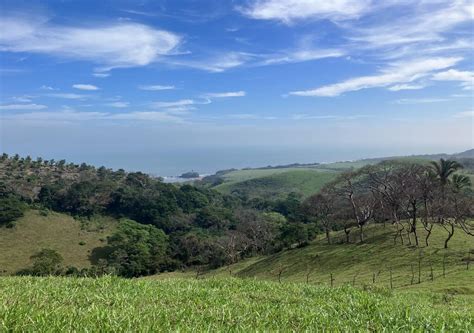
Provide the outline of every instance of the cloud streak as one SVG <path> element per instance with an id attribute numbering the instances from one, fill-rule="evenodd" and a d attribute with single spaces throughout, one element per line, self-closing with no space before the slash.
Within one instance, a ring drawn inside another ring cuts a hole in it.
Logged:
<path id="1" fill-rule="evenodd" d="M 76 89 L 90 91 L 95 91 L 100 89 L 97 86 L 89 84 L 74 84 L 72 87 Z"/>
<path id="2" fill-rule="evenodd" d="M 15 17 L 3 17 L 0 23 L 0 51 L 15 52 L 24 52 L 44 54 L 75 60 L 86 60 L 102 65 L 103 71 L 118 67 L 127 67 L 144 66 L 159 60 L 161 56 L 171 54 L 181 42 L 181 38 L 176 34 L 163 30 L 158 30 L 142 24 L 134 23 L 108 23 L 86 27 L 81 27 L 51 24 L 47 19 L 39 17 Z"/>
<path id="3" fill-rule="evenodd" d="M 313 89 L 308 90 L 294 91 L 289 93 L 290 95 L 301 96 L 334 97 L 350 91 L 356 91 L 364 89 L 384 87 L 390 86 L 396 84 L 402 84 L 409 83 L 428 76 L 437 71 L 454 66 L 457 63 L 463 59 L 459 57 L 441 57 L 437 58 L 425 59 L 425 58 L 413 60 L 408 62 L 401 62 L 392 64 L 378 73 L 374 75 L 357 77 L 346 80 L 339 83 L 328 85 Z"/>
<path id="4" fill-rule="evenodd" d="M 36 104 L 11 104 L 7 105 L 0 105 L 0 110 L 40 110 L 45 109 L 48 107 L 46 105 Z"/>

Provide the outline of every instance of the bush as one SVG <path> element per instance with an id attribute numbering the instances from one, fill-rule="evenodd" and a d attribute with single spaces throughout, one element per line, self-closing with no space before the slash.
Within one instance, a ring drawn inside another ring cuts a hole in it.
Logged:
<path id="1" fill-rule="evenodd" d="M 5 196 L 0 198 L 0 226 L 13 227 L 14 221 L 23 216 L 26 205 L 21 201 L 17 198 L 13 196 Z"/>
<path id="2" fill-rule="evenodd" d="M 29 258 L 33 261 L 32 267 L 22 270 L 17 273 L 19 275 L 30 275 L 39 276 L 58 275 L 62 274 L 62 265 L 63 259 L 61 255 L 56 251 L 51 249 L 43 249 Z"/>

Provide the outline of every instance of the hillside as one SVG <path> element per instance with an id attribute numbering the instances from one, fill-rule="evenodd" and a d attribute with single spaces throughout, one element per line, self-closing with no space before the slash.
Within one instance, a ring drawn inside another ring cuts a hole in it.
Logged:
<path id="1" fill-rule="evenodd" d="M 317 240 L 305 248 L 289 250 L 275 255 L 263 258 L 240 270 L 237 275 L 241 277 L 254 277 L 273 280 L 277 280 L 278 272 L 283 269 L 281 278 L 286 281 L 301 282 L 306 281 L 308 272 L 310 281 L 317 284 L 329 284 L 332 272 L 335 285 L 353 284 L 355 279 L 355 285 L 372 284 L 374 272 L 377 286 L 390 287 L 390 269 L 392 273 L 393 288 L 414 288 L 425 287 L 433 291 L 453 292 L 474 295 L 474 287 L 470 283 L 474 278 L 474 269 L 466 270 L 467 259 L 474 260 L 474 242 L 472 236 L 466 235 L 460 229 L 453 237 L 452 242 L 447 250 L 443 249 L 444 231 L 441 227 L 435 229 L 430 239 L 430 246 L 418 248 L 400 244 L 394 245 L 393 236 L 394 231 L 391 227 L 373 226 L 367 230 L 369 238 L 365 244 L 337 244 L 327 245 L 324 239 Z M 412 265 L 415 271 L 415 283 L 418 278 L 418 261 L 420 254 L 422 258 L 421 281 L 425 283 L 420 285 L 411 285 Z M 337 241 L 343 237 L 343 233 L 336 233 L 333 238 Z M 446 278 L 442 278 L 443 260 L 445 261 Z M 431 281 L 431 266 L 433 267 L 434 281 Z M 351 235 L 356 239 L 357 235 Z"/>
<path id="2" fill-rule="evenodd" d="M 63 257 L 65 266 L 74 266 L 78 268 L 91 267 L 91 256 L 94 248 L 105 246 L 107 236 L 111 235 L 116 227 L 117 221 L 107 217 L 96 217 L 92 221 L 82 222 L 65 214 L 50 212 L 45 215 L 36 210 L 28 210 L 23 217 L 16 221 L 14 228 L 0 228 L 0 275 L 7 275 L 31 265 L 30 256 L 44 248 L 49 248 L 57 251 Z"/>
<path id="3" fill-rule="evenodd" d="M 299 169 L 277 169 L 273 170 L 243 170 L 238 172 L 232 173 L 226 178 L 228 181 L 214 188 L 224 194 L 235 194 L 249 198 L 264 197 L 267 199 L 282 199 L 292 192 L 296 192 L 304 198 L 318 191 L 327 183 L 335 178 L 336 172 L 329 170 Z"/>
<path id="4" fill-rule="evenodd" d="M 128 280 L 110 277 L 96 278 L 28 278 L 11 277 L 0 279 L 0 327 L 6 331 L 122 332 L 128 331 L 155 332 L 177 331 L 182 332 L 254 332 L 280 331 L 287 332 L 324 331 L 334 332 L 375 331 L 432 332 L 450 331 L 469 332 L 474 321 L 471 303 L 456 297 L 444 297 L 427 293 L 392 293 L 386 290 L 365 290 L 349 287 L 337 288 L 300 284 L 233 279 L 186 280 L 176 279 L 163 281 L 141 280 Z"/>
<path id="5" fill-rule="evenodd" d="M 397 290 L 422 290 L 445 293 L 462 294 L 474 300 L 474 287 L 471 282 L 474 278 L 474 238 L 457 229 L 447 250 L 442 248 L 446 233 L 442 227 L 436 227 L 429 240 L 430 245 L 417 248 L 406 244 L 401 246 L 399 239 L 396 245 L 393 241 L 394 227 L 388 225 L 372 225 L 367 230 L 368 240 L 363 244 L 357 243 L 358 234 L 355 230 L 351 234 L 352 244 L 343 244 L 344 235 L 342 231 L 332 233 L 333 244 L 329 245 L 321 236 L 306 247 L 287 250 L 273 255 L 247 259 L 234 265 L 203 273 L 201 278 L 222 277 L 231 275 L 243 278 L 254 278 L 274 281 L 291 282 L 307 282 L 319 285 L 329 285 L 333 274 L 333 286 L 350 285 L 361 286 L 365 285 L 390 288 L 390 269 L 392 276 L 392 287 Z M 194 278 L 197 274 L 192 271 L 160 274 L 152 278 L 183 277 Z M 418 285 L 418 265 L 420 256 L 422 256 L 420 282 Z M 425 233 L 420 232 L 420 239 L 424 240 Z M 443 260 L 445 264 L 445 277 L 443 277 Z M 472 261 L 470 267 L 466 270 L 468 261 Z M 431 266 L 435 277 L 431 278 Z M 412 264 L 414 281 L 412 285 Z M 373 281 L 375 273 L 375 284 Z"/>
<path id="6" fill-rule="evenodd" d="M 221 171 L 209 177 L 205 177 L 201 184 L 207 185 L 224 194 L 234 194 L 248 198 L 263 197 L 270 199 L 281 199 L 293 191 L 300 194 L 303 198 L 315 193 L 334 178 L 339 173 L 348 170 L 360 168 L 367 165 L 373 165 L 388 160 L 426 164 L 430 161 L 442 158 L 459 160 L 466 168 L 460 172 L 470 177 L 474 185 L 474 148 L 460 153 L 450 154 L 439 154 L 383 157 L 321 164 L 297 164 L 286 166 L 269 166 L 261 168 L 250 168 L 239 170 L 234 169 Z"/>

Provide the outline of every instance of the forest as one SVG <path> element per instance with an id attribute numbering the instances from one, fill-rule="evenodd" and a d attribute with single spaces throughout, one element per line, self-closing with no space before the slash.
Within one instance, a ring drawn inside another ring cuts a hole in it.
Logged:
<path id="1" fill-rule="evenodd" d="M 331 232 L 340 230 L 344 232 L 344 242 L 365 243 L 365 227 L 370 224 L 394 225 L 393 242 L 413 246 L 429 246 L 431 232 L 434 226 L 441 226 L 445 232 L 444 248 L 449 248 L 449 242 L 456 232 L 473 236 L 474 195 L 469 177 L 458 172 L 464 167 L 458 161 L 441 159 L 427 163 L 418 163 L 407 161 L 383 161 L 377 164 L 342 171 L 318 192 L 306 198 L 292 192 L 285 199 L 251 198 L 220 193 L 201 182 L 190 184 L 169 184 L 141 172 L 129 172 L 66 162 L 3 154 L 0 158 L 0 223 L 2 228 L 15 228 L 15 222 L 29 208 L 37 209 L 46 216 L 52 212 L 66 213 L 81 221 L 93 220 L 98 216 L 110 216 L 120 221 L 117 229 L 108 237 L 104 246 L 94 250 L 96 257 L 92 268 L 80 268 L 64 265 L 61 256 L 54 250 L 45 248 L 31 256 L 31 265 L 18 271 L 18 275 L 61 275 L 94 276 L 110 274 L 126 277 L 138 277 L 188 268 L 209 269 L 234 264 L 243 259 L 259 255 L 277 253 L 286 249 L 304 247 L 318 235 L 324 234 L 328 243 L 342 241 L 331 238 Z M 358 240 L 350 237 L 356 229 Z"/>

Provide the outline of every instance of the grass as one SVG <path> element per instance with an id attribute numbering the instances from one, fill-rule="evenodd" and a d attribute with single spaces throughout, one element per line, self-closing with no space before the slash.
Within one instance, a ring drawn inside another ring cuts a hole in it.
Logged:
<path id="1" fill-rule="evenodd" d="M 332 234 L 333 244 L 328 245 L 322 236 L 305 247 L 288 250 L 272 255 L 249 258 L 233 265 L 203 273 L 200 278 L 236 276 L 242 278 L 254 278 L 262 280 L 279 281 L 279 271 L 283 272 L 280 277 L 283 282 L 304 282 L 308 280 L 312 284 L 330 286 L 332 273 L 334 286 L 353 285 L 357 287 L 370 286 L 380 288 L 390 288 L 390 270 L 393 289 L 399 291 L 412 291 L 416 290 L 461 295 L 474 301 L 474 246 L 473 237 L 465 234 L 458 229 L 450 242 L 447 250 L 443 249 L 445 231 L 440 227 L 433 229 L 429 248 L 421 244 L 418 248 L 406 244 L 406 237 L 404 246 L 399 243 L 394 245 L 393 238 L 394 230 L 392 226 L 373 225 L 368 227 L 365 234 L 367 238 L 364 244 L 357 243 L 358 235 L 354 230 L 351 235 L 352 244 L 341 244 L 344 235 L 338 231 Z M 167 273 L 149 278 L 165 279 L 171 277 L 196 278 L 196 273 L 191 271 Z M 420 255 L 420 283 L 418 283 L 418 266 Z M 471 263 L 469 271 L 466 264 L 470 257 Z M 420 240 L 424 239 L 424 233 L 420 231 Z M 445 264 L 445 273 L 443 277 L 443 260 Z M 433 268 L 433 279 L 430 275 Z"/>
<path id="2" fill-rule="evenodd" d="M 460 332 L 472 331 L 474 320 L 472 304 L 461 298 L 443 296 L 427 293 L 394 293 L 384 289 L 364 290 L 347 286 L 336 288 L 294 283 L 278 283 L 248 279 L 244 280 L 232 278 L 222 279 L 193 280 L 175 279 L 161 281 L 151 280 L 130 280 L 108 277 L 95 279 L 83 278 L 50 278 L 0 277 L 0 331 L 17 332 L 33 331 L 116 332 L 141 331 L 220 331 L 224 332 L 285 331 L 334 331 L 345 332 L 366 331 L 437 332 L 441 331 Z"/>
<path id="3" fill-rule="evenodd" d="M 30 265 L 30 256 L 44 248 L 50 248 L 59 252 L 64 259 L 64 266 L 74 266 L 80 268 L 91 266 L 90 256 L 94 248 L 105 246 L 107 236 L 113 232 L 116 221 L 111 218 L 103 217 L 97 218 L 87 223 L 76 220 L 70 216 L 50 211 L 45 217 L 36 210 L 28 210 L 23 217 L 16 221 L 14 228 L 0 228 L 0 275 L 6 275 L 11 274 Z"/>
<path id="4" fill-rule="evenodd" d="M 220 185 L 215 188 L 223 193 L 237 193 L 245 195 L 250 198 L 259 197 L 269 198 L 273 199 L 284 198 L 291 192 L 300 193 L 304 198 L 319 191 L 324 185 L 333 180 L 336 175 L 334 171 L 310 169 L 302 169 L 292 168 L 291 170 L 287 169 L 259 170 L 244 170 L 232 172 L 228 177 L 229 181 Z"/>
<path id="5" fill-rule="evenodd" d="M 383 227 L 378 225 L 367 228 L 366 232 L 367 240 L 364 244 L 357 243 L 357 234 L 352 235 L 354 244 L 340 244 L 343 235 L 337 232 L 333 236 L 335 244 L 328 245 L 322 237 L 308 246 L 300 249 L 293 249 L 262 258 L 235 273 L 241 277 L 254 277 L 272 280 L 277 280 L 279 271 L 283 269 L 281 278 L 286 281 L 299 282 L 306 281 L 308 273 L 311 283 L 322 284 L 330 284 L 330 274 L 333 274 L 333 285 L 353 284 L 358 285 L 373 285 L 373 279 L 375 274 L 375 286 L 384 287 L 390 287 L 390 270 L 392 275 L 392 287 L 396 289 L 410 289 L 425 288 L 433 291 L 459 293 L 474 296 L 474 266 L 467 270 L 466 259 L 474 260 L 474 246 L 473 237 L 465 234 L 461 230 L 457 230 L 450 242 L 448 250 L 443 248 L 445 233 L 441 227 L 435 228 L 430 239 L 430 246 L 426 247 L 422 245 L 418 247 L 405 245 L 401 245 L 399 240 L 395 246 L 393 239 L 394 230 L 392 226 Z M 418 263 L 421 256 L 421 284 L 418 284 Z M 412 264 L 414 272 L 414 282 L 412 285 Z M 445 277 L 443 277 L 443 260 L 445 264 Z M 433 280 L 431 276 L 431 267 L 433 271 Z M 421 238 L 425 235 L 420 230 Z"/>

